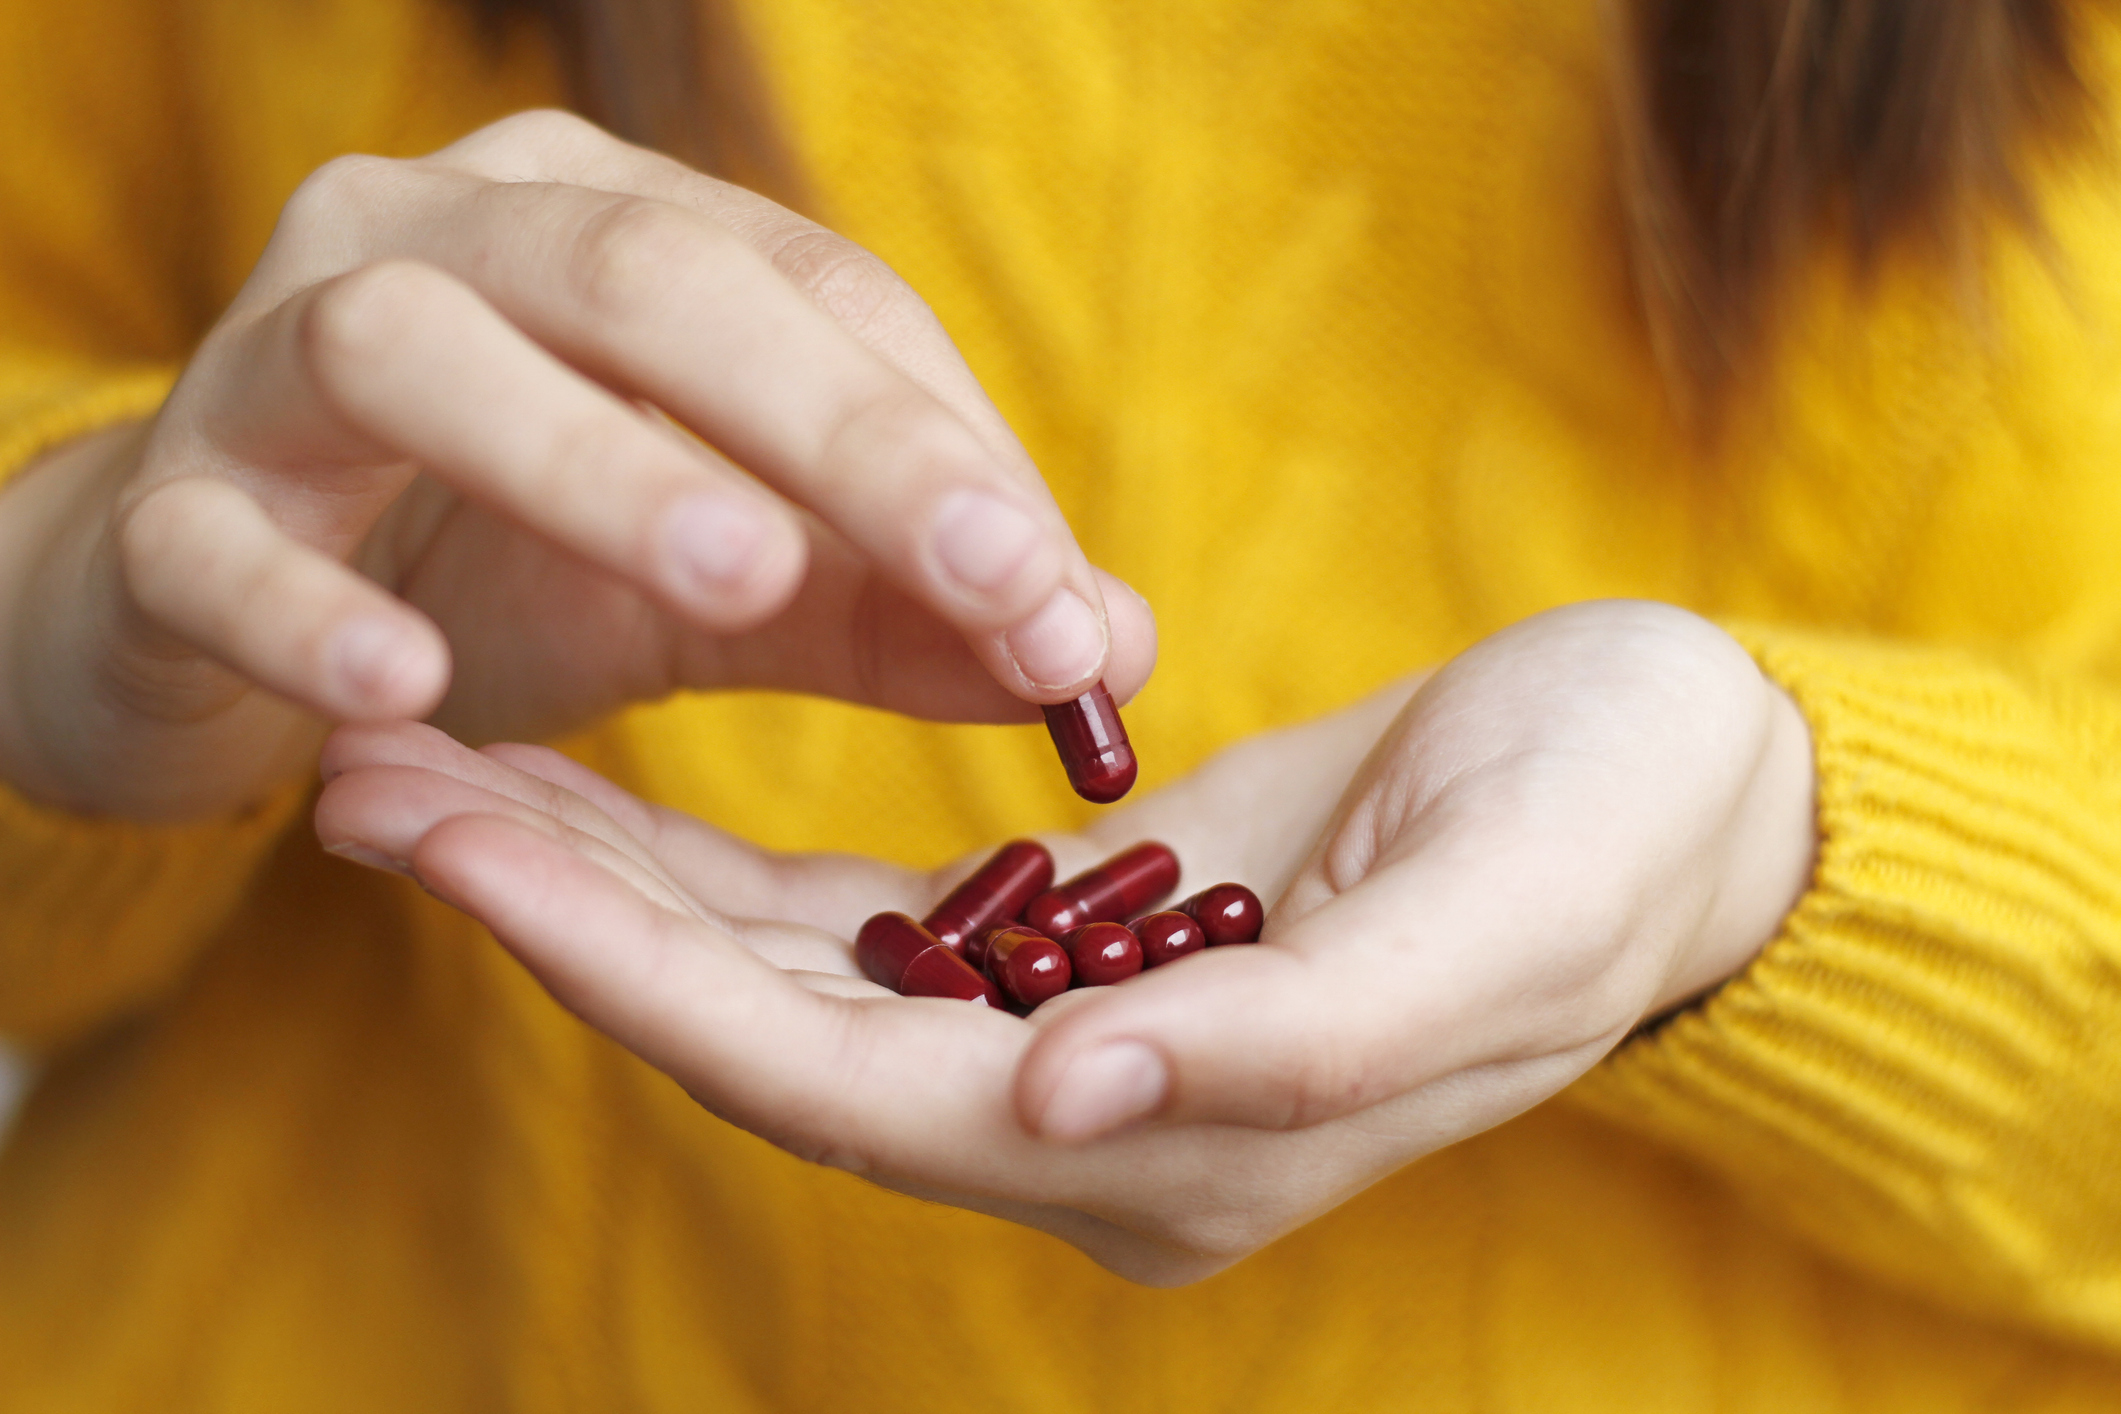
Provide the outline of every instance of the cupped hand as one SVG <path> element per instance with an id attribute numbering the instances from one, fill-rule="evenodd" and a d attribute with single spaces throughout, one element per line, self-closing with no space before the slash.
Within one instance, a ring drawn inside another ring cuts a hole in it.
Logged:
<path id="1" fill-rule="evenodd" d="M 1087 563 L 1036 470 L 923 303 L 869 253 L 785 209 L 556 112 L 507 119 L 425 159 L 344 158 L 318 171 L 291 200 L 261 261 L 150 426 L 99 438 L 34 470 L 0 502 L 0 647 L 13 670 L 0 707 L 0 776 L 83 809 L 180 816 L 241 801 L 315 749 L 323 720 L 434 719 L 465 739 L 552 736 L 623 703 L 686 687 L 755 685 L 814 691 L 940 719 L 1027 721 L 1103 676 L 1122 700 L 1145 680 L 1155 650 L 1147 606 Z"/>
<path id="2" fill-rule="evenodd" d="M 1073 991 L 1022 1020 L 961 1002 L 893 997 L 856 976 L 845 941 L 868 912 L 925 909 L 946 883 L 846 857 L 775 858 L 677 813 L 644 804 L 561 756 L 522 746 L 473 753 L 422 727 L 347 729 L 329 745 L 317 827 L 330 848 L 417 875 L 430 890 L 484 921 L 563 1003 L 675 1078 L 708 1109 L 804 1157 L 853 1169 L 884 1185 L 1052 1231 L 1119 1273 L 1158 1284 L 1196 1279 L 1246 1254 L 1412 1160 L 1516 1114 L 1562 1088 L 1641 1023 L 1732 976 L 1771 936 L 1807 881 L 1813 845 L 1809 735 L 1794 706 L 1726 635 L 1693 616 L 1652 604 L 1596 604 L 1552 612 L 1486 640 L 1435 674 L 1316 724 L 1242 743 L 1188 778 L 1053 845 L 1064 872 L 1145 836 L 1174 845 L 1194 886 L 1236 877 L 1275 901 L 1260 945 L 1216 949 L 1109 988 Z"/>

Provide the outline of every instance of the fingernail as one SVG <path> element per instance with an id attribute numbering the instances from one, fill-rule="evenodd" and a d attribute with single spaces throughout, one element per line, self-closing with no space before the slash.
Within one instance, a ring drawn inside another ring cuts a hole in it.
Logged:
<path id="1" fill-rule="evenodd" d="M 1104 627 L 1090 605 L 1072 590 L 1063 588 L 1055 593 L 1036 613 L 1010 630 L 1005 639 L 1009 650 L 1023 676 L 1035 686 L 1050 689 L 1064 688 L 1087 680 L 1096 673 L 1106 649 Z"/>
<path id="2" fill-rule="evenodd" d="M 356 864 L 412 878 L 412 871 L 407 864 L 390 858 L 378 851 L 358 843 L 345 842 L 323 846 L 326 852 Z"/>
<path id="3" fill-rule="evenodd" d="M 1153 1112 L 1163 1103 L 1170 1082 L 1163 1058 L 1151 1047 L 1136 1041 L 1107 1042 L 1075 1058 L 1066 1068 L 1041 1117 L 1040 1130 L 1046 1137 L 1066 1142 L 1078 1142 L 1094 1138 Z"/>
<path id="4" fill-rule="evenodd" d="M 358 617 L 338 627 L 331 644 L 331 658 L 345 704 L 357 710 L 401 695 L 409 680 L 420 671 L 421 646 L 391 621 L 376 617 Z"/>
<path id="5" fill-rule="evenodd" d="M 1040 534 L 1037 522 L 1021 508 L 989 493 L 960 489 L 947 495 L 941 502 L 934 521 L 934 551 L 944 570 L 961 584 L 979 593 L 990 592 L 1007 583 L 1034 549 Z"/>
<path id="6" fill-rule="evenodd" d="M 664 513 L 663 537 L 683 581 L 680 587 L 690 593 L 719 596 L 739 584 L 754 566 L 769 531 L 761 510 L 738 496 L 718 493 L 697 493 L 678 500 Z"/>

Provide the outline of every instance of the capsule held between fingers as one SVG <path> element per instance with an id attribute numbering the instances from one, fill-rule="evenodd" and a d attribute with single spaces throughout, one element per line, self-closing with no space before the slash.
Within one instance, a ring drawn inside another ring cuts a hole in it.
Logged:
<path id="1" fill-rule="evenodd" d="M 1082 696 L 1070 702 L 1043 706 L 1044 719 L 1073 789 L 1084 798 L 1103 805 L 1124 797 L 1137 777 L 1137 762 L 1119 713 L 1102 680 Z"/>
<path id="2" fill-rule="evenodd" d="M 1030 1010 L 1068 989 L 1074 972 L 1069 955 L 1060 944 L 1026 927 L 994 931 L 990 936 L 986 965 L 989 974 L 1005 997 Z"/>
<path id="3" fill-rule="evenodd" d="M 1181 902 L 1177 908 L 1199 922 L 1209 946 L 1256 943 L 1262 931 L 1265 913 L 1260 900 L 1248 887 L 1235 883 L 1221 883 L 1204 890 Z"/>
<path id="4" fill-rule="evenodd" d="M 1031 898 L 1051 887 L 1055 870 L 1050 851 L 1033 840 L 1016 840 L 1002 846 L 988 861 L 947 895 L 921 922 L 939 941 L 965 954 L 973 939 L 995 925 L 1012 920 Z M 967 957 L 977 967 L 979 960 Z"/>
<path id="5" fill-rule="evenodd" d="M 1139 939 L 1125 925 L 1115 922 L 1092 922 L 1072 931 L 1064 941 L 1077 983 L 1083 986 L 1112 985 L 1135 975 L 1143 969 L 1143 951 Z"/>
<path id="6" fill-rule="evenodd" d="M 1056 939 L 1087 923 L 1115 921 L 1139 912 L 1176 888 L 1180 874 L 1178 859 L 1167 846 L 1151 841 L 1136 846 L 1033 898 L 1023 909 L 1022 922 Z"/>
<path id="7" fill-rule="evenodd" d="M 1128 926 L 1140 942 L 1145 967 L 1152 968 L 1206 948 L 1206 937 L 1200 923 L 1190 915 L 1175 909 L 1151 914 L 1135 920 Z"/>
<path id="8" fill-rule="evenodd" d="M 856 938 L 856 959 L 863 972 L 874 981 L 904 995 L 952 997 L 1000 1006 L 1000 995 L 986 977 L 971 967 L 951 948 L 941 942 L 907 914 L 888 912 L 873 916 L 863 924 Z"/>

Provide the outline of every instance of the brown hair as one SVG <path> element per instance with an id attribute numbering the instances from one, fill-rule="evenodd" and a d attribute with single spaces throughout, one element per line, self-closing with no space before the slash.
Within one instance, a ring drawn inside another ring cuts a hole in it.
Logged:
<path id="1" fill-rule="evenodd" d="M 1697 411 L 1714 411 L 1729 385 L 1758 373 L 1781 297 L 1802 265 L 1837 246 L 1861 277 L 1889 250 L 1911 248 L 1965 269 L 1998 216 L 2038 234 L 2027 171 L 2088 132 L 2092 113 L 2069 0 L 1629 0 L 1618 43 L 1622 191 L 1638 284 L 1653 343 L 1674 390 Z"/>
<path id="2" fill-rule="evenodd" d="M 1622 191 L 1637 282 L 1653 345 L 1681 404 L 1712 409 L 1730 384 L 1757 372 L 1777 304 L 1797 270 L 1832 242 L 1847 252 L 1860 273 L 1891 247 L 1913 244 L 1951 261 L 1972 255 L 1980 228 L 1998 213 L 2036 227 L 2025 176 L 2032 159 L 2083 134 L 2091 109 L 2079 66 L 2070 0 L 1615 0 Z M 765 92 L 726 0 L 467 0 L 490 24 L 531 13 L 553 25 L 581 108 L 626 137 L 663 148 L 718 174 L 792 194 L 796 171 L 771 122 Z"/>

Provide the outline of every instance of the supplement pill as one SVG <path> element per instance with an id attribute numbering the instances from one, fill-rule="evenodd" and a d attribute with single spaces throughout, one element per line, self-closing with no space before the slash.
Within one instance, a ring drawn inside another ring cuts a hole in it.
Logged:
<path id="1" fill-rule="evenodd" d="M 1019 923 L 1006 923 L 983 931 L 966 941 L 964 952 L 965 960 L 975 968 L 984 969 L 988 967 L 994 944 L 1007 934 L 1020 933 L 1033 937 L 1047 936 Z"/>
<path id="2" fill-rule="evenodd" d="M 1264 910 L 1259 898 L 1248 888 L 1238 883 L 1221 883 L 1202 891 L 1179 904 L 1178 909 L 1199 921 L 1209 946 L 1252 943 L 1258 940 L 1264 924 Z"/>
<path id="3" fill-rule="evenodd" d="M 1118 922 L 1093 922 L 1074 930 L 1064 941 L 1072 965 L 1076 983 L 1085 986 L 1111 985 L 1138 974 L 1143 969 L 1143 950 L 1140 942 L 1131 930 Z"/>
<path id="4" fill-rule="evenodd" d="M 987 970 L 1005 997 L 1029 1010 L 1067 990 L 1074 972 L 1067 952 L 1055 941 L 1024 927 L 993 932 L 987 956 Z"/>
<path id="5" fill-rule="evenodd" d="M 1033 841 L 1017 840 L 1004 845 L 982 866 L 947 895 L 921 923 L 941 942 L 965 954 L 973 939 L 995 925 L 1014 919 L 1031 898 L 1051 887 L 1055 873 L 1053 859 L 1045 847 Z M 977 967 L 979 960 L 967 957 Z"/>
<path id="6" fill-rule="evenodd" d="M 1021 921 L 1049 937 L 1058 938 L 1087 923 L 1115 921 L 1139 912 L 1175 889 L 1180 875 L 1178 859 L 1168 847 L 1154 841 L 1142 843 L 1033 898 L 1024 908 Z"/>
<path id="7" fill-rule="evenodd" d="M 1173 910 L 1156 913 L 1137 919 L 1128 925 L 1139 941 L 1143 954 L 1143 966 L 1152 968 L 1203 949 L 1206 945 L 1205 934 L 1199 922 L 1186 913 Z"/>
<path id="8" fill-rule="evenodd" d="M 989 978 L 965 962 L 955 951 L 942 944 L 915 957 L 905 970 L 899 991 L 907 997 L 938 997 L 970 1001 L 998 1008 L 1004 1005 L 1000 993 Z"/>
<path id="9" fill-rule="evenodd" d="M 953 949 L 943 944 L 912 918 L 899 912 L 876 914 L 863 924 L 856 939 L 856 960 L 870 979 L 904 995 L 954 997 L 999 1006 L 1001 998 L 987 978 L 966 964 Z"/>
<path id="10" fill-rule="evenodd" d="M 1102 805 L 1124 797 L 1136 779 L 1137 763 L 1118 710 L 1102 681 L 1071 702 L 1043 706 L 1047 727 L 1072 786 L 1081 797 Z"/>

